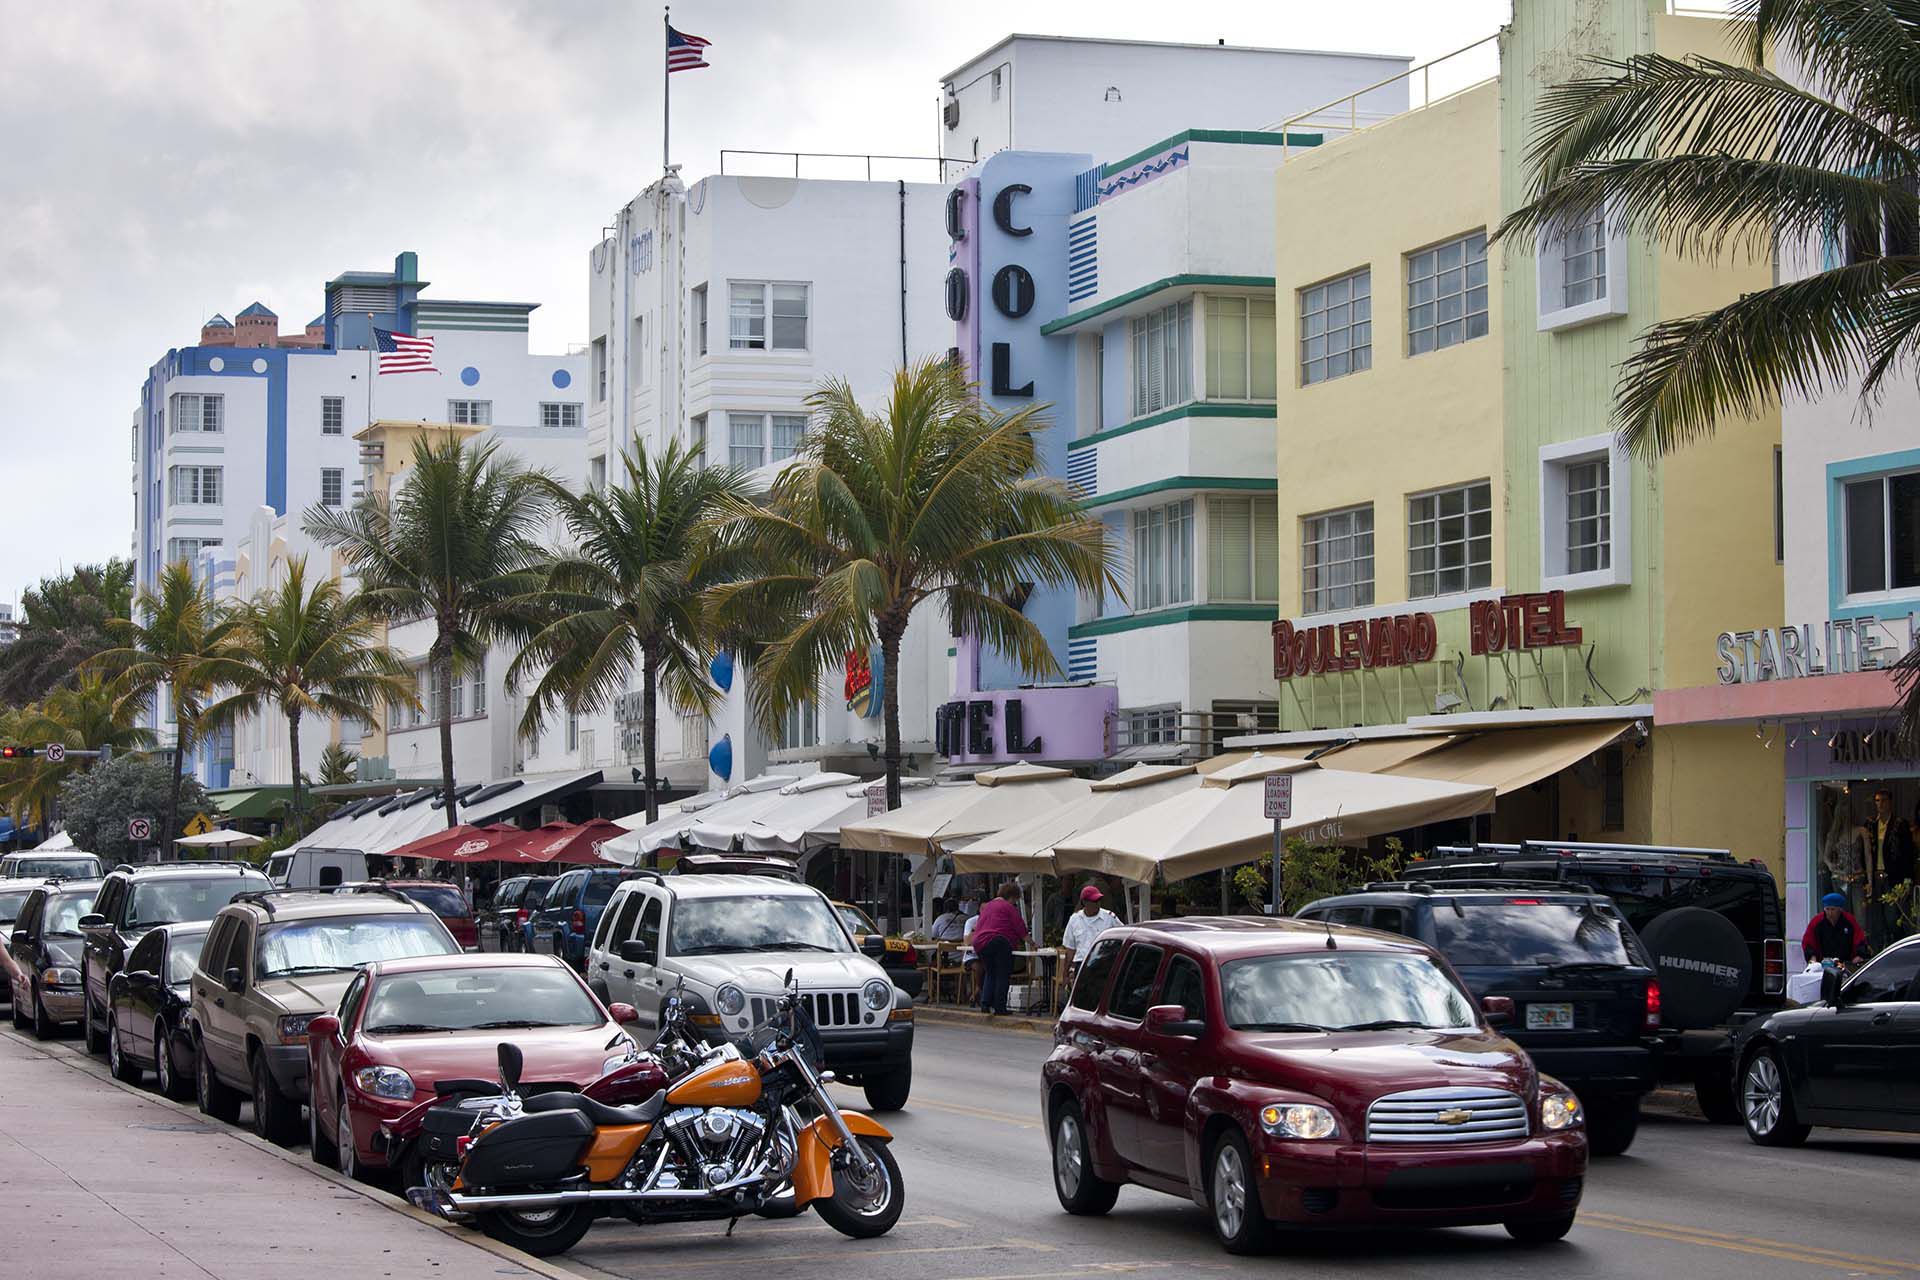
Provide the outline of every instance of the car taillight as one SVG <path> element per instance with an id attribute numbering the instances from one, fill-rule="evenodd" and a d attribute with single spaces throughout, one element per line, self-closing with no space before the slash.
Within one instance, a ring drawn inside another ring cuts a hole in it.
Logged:
<path id="1" fill-rule="evenodd" d="M 456 1139 L 456 1153 L 458 1157 L 464 1159 L 468 1149 L 471 1144 L 473 1139 L 470 1135 L 462 1135 Z"/>
<path id="2" fill-rule="evenodd" d="M 917 949 L 910 943 L 906 947 L 904 955 L 906 964 L 912 966 L 917 966 L 919 961 Z"/>
<path id="3" fill-rule="evenodd" d="M 570 926 L 573 933 L 584 934 L 586 930 L 586 919 L 583 910 L 576 909 L 571 915 Z"/>
<path id="4" fill-rule="evenodd" d="M 1783 938 L 1768 938 L 1763 941 L 1763 991 L 1768 994 L 1784 994 L 1786 978 L 1786 944 Z"/>
<path id="5" fill-rule="evenodd" d="M 522 908 L 516 911 L 515 920 L 516 926 L 524 926 L 529 919 L 530 913 L 527 909 Z"/>
<path id="6" fill-rule="evenodd" d="M 1646 984 L 1644 1018 L 1644 1028 L 1648 1031 L 1657 1031 L 1661 1025 L 1661 993 L 1658 981 L 1649 979 Z"/>

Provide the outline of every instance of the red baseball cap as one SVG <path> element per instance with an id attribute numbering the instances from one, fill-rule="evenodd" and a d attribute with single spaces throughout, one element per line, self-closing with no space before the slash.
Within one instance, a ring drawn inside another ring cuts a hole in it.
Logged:
<path id="1" fill-rule="evenodd" d="M 1084 902 L 1101 900 L 1104 896 L 1097 886 L 1088 883 L 1081 891 L 1080 900 Z"/>

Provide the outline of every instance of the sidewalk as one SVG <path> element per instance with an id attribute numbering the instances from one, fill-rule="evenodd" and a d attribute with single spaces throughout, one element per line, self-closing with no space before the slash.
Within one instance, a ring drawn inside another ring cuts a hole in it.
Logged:
<path id="1" fill-rule="evenodd" d="M 130 1092 L 111 1081 L 100 1061 L 86 1058 L 76 1041 L 39 1044 L 8 1030 L 0 1033 L 0 1265 L 8 1277 L 88 1276 L 105 1280 L 182 1276 L 247 1278 L 293 1274 L 295 1267 L 350 1278 L 431 1275 L 442 1280 L 563 1275 L 544 1266 L 537 1271 L 412 1215 L 397 1200 L 329 1178 L 299 1153 L 285 1153 L 149 1092 Z"/>

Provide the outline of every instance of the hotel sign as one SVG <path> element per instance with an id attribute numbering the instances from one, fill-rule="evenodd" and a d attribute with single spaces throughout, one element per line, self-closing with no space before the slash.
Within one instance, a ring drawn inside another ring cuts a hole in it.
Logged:
<path id="1" fill-rule="evenodd" d="M 1432 661 L 1438 652 L 1437 624 L 1433 613 L 1417 612 L 1327 624 L 1301 625 L 1282 619 L 1273 625 L 1274 676 L 1278 679 L 1335 672 L 1401 667 Z M 1583 631 L 1566 623 L 1564 591 L 1505 595 L 1468 603 L 1469 651 L 1476 656 L 1580 644 Z"/>
<path id="2" fill-rule="evenodd" d="M 1823 622 L 1720 633 L 1716 640 L 1720 684 L 1755 683 L 1887 669 L 1915 648 L 1920 619 L 1911 614 L 1901 619 L 1885 620 L 1870 616 L 1831 619 Z"/>

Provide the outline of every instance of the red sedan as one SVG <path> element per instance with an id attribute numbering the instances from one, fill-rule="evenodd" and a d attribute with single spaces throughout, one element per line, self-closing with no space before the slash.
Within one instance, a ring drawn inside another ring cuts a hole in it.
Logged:
<path id="1" fill-rule="evenodd" d="M 637 1055 L 637 1045 L 621 1026 L 636 1020 L 630 1005 L 604 1006 L 568 966 L 552 956 L 477 954 L 409 958 L 368 964 L 346 989 L 336 1014 L 318 1016 L 308 1025 L 311 1156 L 350 1175 L 386 1164 L 379 1127 L 434 1095 L 436 1081 L 498 1078 L 497 1045 L 509 1039 L 525 1054 L 522 1093 L 581 1087 Z"/>
<path id="2" fill-rule="evenodd" d="M 1048 1122 L 1057 1195 L 1070 1214 L 1105 1214 L 1125 1182 L 1191 1199 L 1209 1211 L 1217 1237 L 1233 1253 L 1260 1252 L 1277 1226 L 1500 1225 L 1522 1243 L 1543 1244 L 1563 1237 L 1574 1222 L 1588 1160 L 1578 1099 L 1488 1024 L 1512 1009 L 1490 997 L 1484 1011 L 1437 954 L 1420 943 L 1367 930 L 1246 917 L 1188 918 L 1108 931 L 1090 952 L 1055 1032 L 1055 1047 L 1043 1068 L 1042 1106 Z"/>

